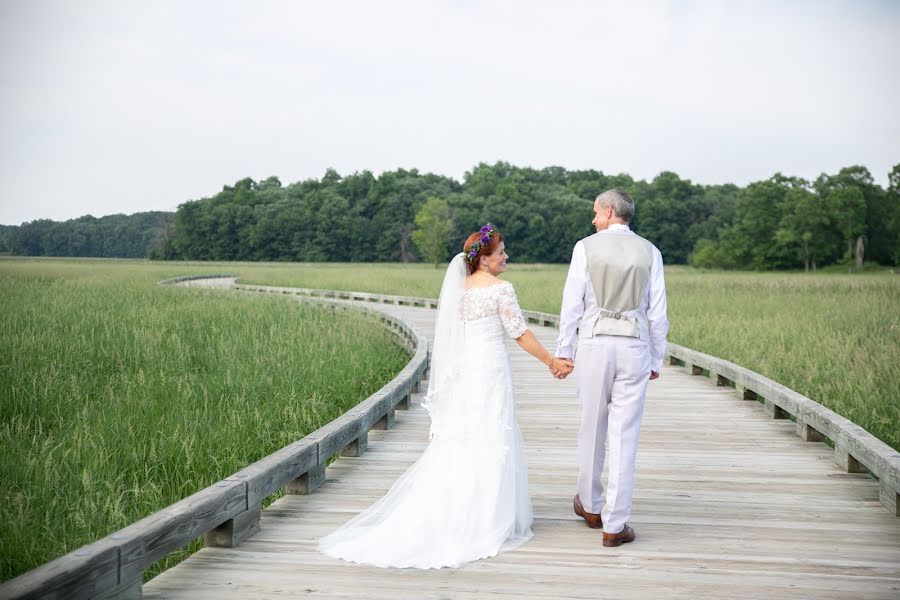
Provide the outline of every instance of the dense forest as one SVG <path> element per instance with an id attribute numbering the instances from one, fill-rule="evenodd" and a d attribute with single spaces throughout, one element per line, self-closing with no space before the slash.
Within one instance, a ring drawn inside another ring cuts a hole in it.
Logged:
<path id="1" fill-rule="evenodd" d="M 10 253 L 10 239 L 12 235 L 18 228 L 18 227 L 10 225 L 0 225 L 0 254 L 5 253 Z"/>
<path id="2" fill-rule="evenodd" d="M 491 222 L 504 234 L 509 252 L 517 262 L 568 262 L 573 242 L 591 233 L 592 200 L 599 192 L 615 187 L 629 191 L 637 203 L 633 229 L 659 246 L 667 263 L 738 269 L 811 269 L 835 263 L 868 261 L 890 266 L 900 263 L 900 164 L 890 172 L 888 190 L 877 185 L 865 167 L 853 166 L 812 181 L 780 175 L 742 187 L 731 185 L 699 185 L 667 171 L 648 181 L 593 170 L 571 171 L 558 167 L 531 169 L 502 163 L 477 165 L 459 182 L 451 178 L 402 169 L 375 176 L 368 171 L 342 176 L 330 169 L 323 177 L 284 185 L 274 176 L 261 181 L 242 179 L 213 196 L 180 204 L 172 222 L 170 213 L 78 219 L 60 224 L 42 220 L 24 224 L 7 238 L 11 253 L 74 256 L 148 256 L 158 259 L 307 261 L 408 261 L 445 259 L 458 250 L 462 240 L 483 223 Z"/>
<path id="3" fill-rule="evenodd" d="M 461 239 L 487 221 L 503 232 L 510 254 L 520 262 L 568 262 L 574 241 L 591 233 L 592 200 L 599 192 L 615 187 L 630 191 L 637 205 L 633 229 L 659 246 L 667 263 L 691 263 L 703 267 L 765 269 L 811 268 L 856 259 L 858 251 L 866 260 L 891 266 L 900 260 L 900 164 L 891 171 L 889 189 L 880 188 L 865 167 L 849 167 L 811 182 L 779 174 L 742 188 L 732 185 L 699 185 L 666 171 L 649 182 L 624 175 L 609 176 L 595 170 L 571 171 L 557 167 L 535 170 L 502 163 L 480 164 L 466 174 L 462 183 L 446 177 L 403 170 L 374 175 L 364 172 L 342 177 L 331 169 L 319 180 L 308 180 L 284 186 L 274 177 L 263 181 L 241 180 L 212 197 L 182 204 L 176 214 L 174 236 L 152 253 L 155 258 L 218 260 L 366 261 L 410 261 L 424 258 L 413 240 L 419 222 L 444 223 L 433 234 L 445 238 L 443 259 L 460 250 Z M 422 210 L 438 210 L 439 218 L 423 219 Z M 428 199 L 440 199 L 445 207 L 437 207 Z"/>
<path id="4" fill-rule="evenodd" d="M 136 258 L 146 258 L 152 249 L 162 244 L 171 233 L 175 214 L 167 212 L 144 212 L 130 215 L 117 214 L 96 218 L 89 215 L 61 222 L 43 219 L 24 223 L 20 226 L 0 226 L 0 252 L 29 256 L 109 257 Z"/>

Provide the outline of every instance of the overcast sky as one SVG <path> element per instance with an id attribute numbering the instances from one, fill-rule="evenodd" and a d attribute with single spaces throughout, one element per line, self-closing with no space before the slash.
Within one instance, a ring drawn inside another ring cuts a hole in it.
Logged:
<path id="1" fill-rule="evenodd" d="M 780 172 L 810 178 L 854 164 L 864 164 L 884 186 L 891 166 L 900 162 L 900 1 L 647 2 L 485 1 L 309 2 L 239 1 L 177 2 L 0 0 L 0 223 L 173 209 L 184 201 L 211 195 L 240 178 L 278 176 L 283 183 L 321 177 L 329 166 L 342 173 L 413 168 L 459 178 L 479 162 L 507 161 L 520 166 L 595 169 L 649 179 L 665 169 L 703 184 L 730 182 L 742 185 Z"/>

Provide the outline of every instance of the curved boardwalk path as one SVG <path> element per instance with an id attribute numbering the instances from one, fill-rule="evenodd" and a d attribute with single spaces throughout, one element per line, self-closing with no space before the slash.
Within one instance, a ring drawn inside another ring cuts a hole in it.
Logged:
<path id="1" fill-rule="evenodd" d="M 877 482 L 867 475 L 845 473 L 834 464 L 832 450 L 824 444 L 803 442 L 795 433 L 792 421 L 767 418 L 758 402 L 740 402 L 733 391 L 669 365 L 650 386 L 640 442 L 632 523 L 639 537 L 634 544 L 604 549 L 599 532 L 588 528 L 570 509 L 576 477 L 576 436 L 579 418 L 573 378 L 559 383 L 548 375 L 545 368 L 510 342 L 520 418 L 526 443 L 531 494 L 535 512 L 534 538 L 520 549 L 458 569 L 426 571 L 370 568 L 329 558 L 316 552 L 316 541 L 385 493 L 395 479 L 418 457 L 426 443 L 428 420 L 417 394 L 409 411 L 397 411 L 394 429 L 369 432 L 367 453 L 357 458 L 341 458 L 327 468 L 326 483 L 311 496 L 284 496 L 262 512 L 261 530 L 236 548 L 205 548 L 143 586 L 145 599 L 298 598 L 595 598 L 900 598 L 900 521 L 879 504 Z M 431 335 L 435 311 L 404 306 L 378 305 Z M 545 346 L 555 347 L 555 329 L 530 326 Z"/>

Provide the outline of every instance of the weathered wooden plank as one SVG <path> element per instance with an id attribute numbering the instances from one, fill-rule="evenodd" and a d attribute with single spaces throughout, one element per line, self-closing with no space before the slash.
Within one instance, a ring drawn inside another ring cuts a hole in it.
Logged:
<path id="1" fill-rule="evenodd" d="M 60 557 L 38 568 L 23 574 L 0 585 L 0 598 L 9 599 L 66 598 L 80 599 L 93 598 L 101 591 L 115 586 L 118 581 L 118 548 L 107 539 L 103 539 Z"/>
<path id="2" fill-rule="evenodd" d="M 206 488 L 174 504 L 166 509 L 139 521 L 109 536 L 111 540 L 117 541 L 120 552 L 120 581 L 129 581 L 139 578 L 146 567 L 167 554 L 184 546 L 224 522 L 247 510 L 247 484 L 243 481 L 224 480 Z"/>
<path id="3" fill-rule="evenodd" d="M 246 481 L 248 486 L 247 507 L 258 504 L 265 498 L 285 486 L 289 482 L 299 477 L 318 464 L 318 447 L 316 441 L 308 438 L 304 438 L 277 451 L 233 474 L 229 479 L 242 480 Z"/>
<path id="4" fill-rule="evenodd" d="M 895 516 L 900 516 L 900 496 L 894 487 L 883 481 L 879 481 L 879 497 L 881 504 L 885 507 Z"/>
<path id="5" fill-rule="evenodd" d="M 352 410 L 308 435 L 306 438 L 317 443 L 318 447 L 318 464 L 325 464 L 331 456 L 339 452 L 360 436 L 365 434 L 369 428 L 360 418 L 360 414 Z"/>

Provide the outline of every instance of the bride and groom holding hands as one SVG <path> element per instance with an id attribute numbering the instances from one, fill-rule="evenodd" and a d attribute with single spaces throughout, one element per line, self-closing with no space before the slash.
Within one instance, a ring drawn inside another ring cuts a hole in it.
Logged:
<path id="1" fill-rule="evenodd" d="M 422 455 L 378 501 L 319 542 L 319 549 L 332 557 L 381 567 L 452 568 L 514 548 L 532 538 L 532 514 L 522 436 L 516 416 L 511 364 L 505 341 L 510 336 L 523 349 L 545 364 L 556 378 L 564 378 L 574 371 L 582 417 L 578 437 L 579 472 L 573 503 L 575 512 L 592 529 L 602 529 L 602 545 L 615 547 L 636 539 L 629 524 L 638 438 L 648 382 L 659 377 L 668 328 L 662 258 L 658 248 L 629 229 L 635 206 L 628 193 L 611 189 L 595 198 L 593 223 L 598 232 L 576 243 L 563 292 L 557 349 L 553 356 L 528 329 L 512 285 L 500 279 L 508 260 L 502 235 L 489 224 L 472 234 L 449 264 L 442 286 L 435 325 L 431 367 L 425 405 L 431 420 L 429 442 Z M 600 481 L 605 462 L 609 465 L 606 488 Z"/>

